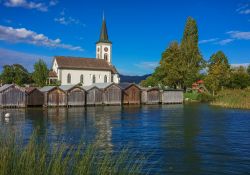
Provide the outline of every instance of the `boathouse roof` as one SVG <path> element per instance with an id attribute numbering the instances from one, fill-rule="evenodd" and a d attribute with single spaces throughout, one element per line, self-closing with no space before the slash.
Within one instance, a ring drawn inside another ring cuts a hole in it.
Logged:
<path id="1" fill-rule="evenodd" d="M 43 88 L 39 89 L 41 92 L 48 92 L 57 87 L 55 86 L 44 86 Z"/>
<path id="2" fill-rule="evenodd" d="M 0 92 L 4 91 L 5 90 L 14 85 L 15 84 L 4 84 L 4 85 L 0 87 Z"/>

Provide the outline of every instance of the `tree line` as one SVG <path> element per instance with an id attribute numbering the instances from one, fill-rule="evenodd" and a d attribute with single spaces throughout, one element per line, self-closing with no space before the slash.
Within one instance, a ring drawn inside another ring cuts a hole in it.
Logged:
<path id="1" fill-rule="evenodd" d="M 39 59 L 34 65 L 34 70 L 32 73 L 28 72 L 28 70 L 21 65 L 20 64 L 6 65 L 3 66 L 3 69 L 1 74 L 0 77 L 2 84 L 9 84 L 14 83 L 18 85 L 22 86 L 26 84 L 34 84 L 32 85 L 41 87 L 45 85 L 46 85 L 47 77 L 48 79 L 49 70 L 45 62 L 41 59 Z"/>
<path id="2" fill-rule="evenodd" d="M 176 41 L 171 42 L 167 49 L 163 53 L 159 65 L 151 76 L 141 82 L 141 85 L 146 87 L 149 86 L 161 86 L 173 88 L 180 88 L 185 90 L 193 86 L 191 85 L 198 80 L 204 80 L 206 87 L 213 93 L 225 87 L 230 88 L 245 88 L 250 85 L 250 64 L 247 69 L 241 66 L 241 67 L 234 68 L 230 67 L 227 56 L 221 51 L 219 51 L 213 54 L 208 61 L 205 61 L 199 49 L 198 43 L 199 39 L 197 23 L 192 17 L 188 17 L 182 39 L 180 44 Z"/>

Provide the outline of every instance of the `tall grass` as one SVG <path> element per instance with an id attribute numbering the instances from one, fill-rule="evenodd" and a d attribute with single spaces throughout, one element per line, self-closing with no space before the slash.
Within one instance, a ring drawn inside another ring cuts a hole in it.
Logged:
<path id="1" fill-rule="evenodd" d="M 69 175 L 73 174 L 80 175 L 89 175 L 87 174 L 105 175 L 118 174 L 125 175 L 142 174 L 142 162 L 145 161 L 144 157 L 138 155 L 130 152 L 126 149 L 124 149 L 118 154 L 102 151 L 94 144 L 88 145 L 81 144 L 74 146 L 69 146 L 63 143 L 52 147 L 47 143 L 46 139 L 38 139 L 36 132 L 31 138 L 29 142 L 25 144 L 13 134 L 0 134 L 0 175 Z"/>
<path id="2" fill-rule="evenodd" d="M 250 89 L 243 89 L 245 90 L 236 89 L 232 90 L 232 89 L 230 90 L 224 90 L 218 93 L 215 99 L 211 104 L 214 105 L 226 107 L 231 108 L 249 109 L 250 109 Z"/>

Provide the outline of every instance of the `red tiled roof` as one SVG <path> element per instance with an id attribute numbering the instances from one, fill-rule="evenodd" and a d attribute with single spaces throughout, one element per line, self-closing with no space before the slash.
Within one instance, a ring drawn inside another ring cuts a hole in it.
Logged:
<path id="1" fill-rule="evenodd" d="M 55 59 L 57 63 L 59 68 L 77 69 L 86 69 L 103 70 L 107 70 L 112 72 L 113 73 L 117 73 L 117 71 L 115 67 L 111 65 L 109 65 L 106 61 L 102 59 L 90 58 L 70 57 L 60 56 L 55 56 Z"/>

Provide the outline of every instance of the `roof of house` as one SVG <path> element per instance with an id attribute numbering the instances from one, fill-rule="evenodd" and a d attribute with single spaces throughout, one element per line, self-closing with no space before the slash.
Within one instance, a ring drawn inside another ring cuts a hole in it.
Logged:
<path id="1" fill-rule="evenodd" d="M 120 83 L 119 85 L 123 90 L 128 88 L 129 87 L 133 85 L 135 86 L 139 89 L 141 89 L 139 86 L 133 83 L 129 83 L 123 82 L 125 83 Z"/>
<path id="2" fill-rule="evenodd" d="M 57 73 L 54 71 L 49 71 L 49 77 L 57 77 Z"/>
<path id="3" fill-rule="evenodd" d="M 114 83 L 94 83 L 93 85 L 101 89 L 104 89 L 108 87 L 112 84 Z"/>
<path id="4" fill-rule="evenodd" d="M 57 86 L 45 86 L 40 89 L 38 89 L 42 92 L 47 92 L 55 88 Z"/>
<path id="5" fill-rule="evenodd" d="M 58 87 L 64 91 L 68 91 L 75 87 L 78 87 L 83 88 L 81 87 L 76 84 L 77 85 L 62 85 Z"/>
<path id="6" fill-rule="evenodd" d="M 5 90 L 14 85 L 15 84 L 4 84 L 4 85 L 0 87 L 0 92 L 4 91 Z"/>
<path id="7" fill-rule="evenodd" d="M 86 91 L 91 90 L 89 89 L 95 88 L 99 89 L 99 88 L 93 85 L 88 85 L 90 86 L 82 86 L 82 88 Z"/>
<path id="8" fill-rule="evenodd" d="M 25 87 L 25 91 L 28 95 L 29 94 L 35 90 L 36 89 L 38 88 L 34 87 Z"/>
<path id="9" fill-rule="evenodd" d="M 19 86 L 15 84 L 4 84 L 4 85 L 0 87 L 0 92 L 2 92 L 9 88 L 13 86 L 17 89 L 18 89 L 23 92 L 25 92 L 25 88 Z"/>
<path id="10" fill-rule="evenodd" d="M 57 63 L 59 68 L 78 69 L 87 69 L 92 70 L 90 69 L 99 70 L 105 70 L 110 71 L 115 74 L 116 73 L 118 73 L 115 67 L 111 65 L 106 61 L 102 59 L 90 58 L 73 57 L 67 56 L 55 56 L 55 59 Z"/>
<path id="11" fill-rule="evenodd" d="M 87 91 L 95 87 L 99 89 L 105 89 L 113 84 L 116 84 L 114 83 L 95 83 L 89 86 L 83 86 L 83 90 L 84 89 Z"/>

